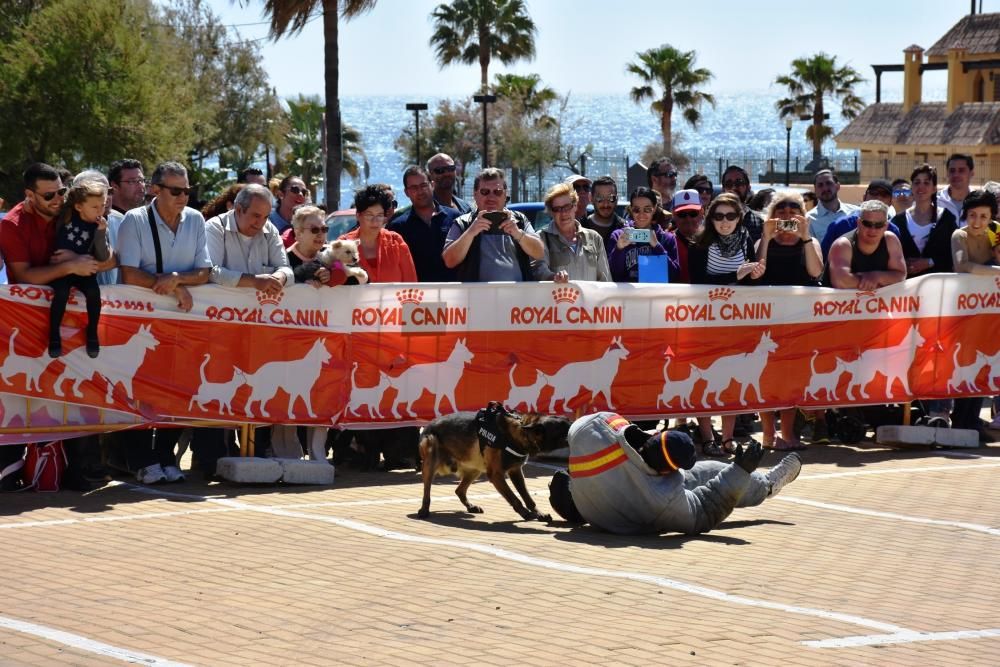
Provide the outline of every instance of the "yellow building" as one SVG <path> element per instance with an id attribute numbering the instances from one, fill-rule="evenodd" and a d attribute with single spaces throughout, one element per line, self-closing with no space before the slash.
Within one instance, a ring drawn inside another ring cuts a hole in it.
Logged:
<path id="1" fill-rule="evenodd" d="M 927 162 L 938 168 L 939 183 L 945 183 L 945 161 L 948 155 L 956 152 L 971 154 L 975 162 L 975 182 L 1000 181 L 1000 13 L 967 15 L 925 52 L 920 46 L 912 45 L 904 49 L 904 65 L 872 65 L 876 73 L 876 103 L 869 106 L 834 138 L 838 149 L 855 149 L 860 151 L 860 179 L 863 184 L 873 178 L 907 177 L 915 166 Z M 922 101 L 922 73 L 928 70 L 948 70 L 947 101 Z M 881 73 L 902 70 L 904 78 L 903 103 L 884 103 L 880 101 Z"/>

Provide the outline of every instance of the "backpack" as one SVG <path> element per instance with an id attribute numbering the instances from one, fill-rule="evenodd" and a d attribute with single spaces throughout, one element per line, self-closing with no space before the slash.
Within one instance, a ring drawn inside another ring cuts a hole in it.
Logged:
<path id="1" fill-rule="evenodd" d="M 22 471 L 23 486 L 22 490 L 32 489 L 42 492 L 53 492 L 59 490 L 65 469 L 67 465 L 67 460 L 62 441 L 55 441 L 47 443 L 28 444 Z"/>

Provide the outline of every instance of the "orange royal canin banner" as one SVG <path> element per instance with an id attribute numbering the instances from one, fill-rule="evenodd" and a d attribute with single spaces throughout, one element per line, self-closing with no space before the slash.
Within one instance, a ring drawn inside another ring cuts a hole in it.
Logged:
<path id="1" fill-rule="evenodd" d="M 173 300 L 133 286 L 104 287 L 100 357 L 91 360 L 84 352 L 85 308 L 76 292 L 63 321 L 65 355 L 53 360 L 47 356 L 48 287 L 0 285 L 0 400 L 0 444 L 38 439 L 18 432 L 20 428 L 66 432 L 75 425 L 135 425 L 193 420 L 334 425 L 417 424 L 456 410 L 475 410 L 496 399 L 515 409 L 573 415 L 608 409 L 632 417 L 713 414 L 795 406 L 819 407 L 995 393 L 1000 372 L 1000 279 L 939 273 L 873 292 L 808 288 L 576 283 L 370 285 L 319 289 L 296 284 L 274 298 L 252 290 L 205 286 L 192 290 L 195 306 L 189 314 L 178 311 Z"/>

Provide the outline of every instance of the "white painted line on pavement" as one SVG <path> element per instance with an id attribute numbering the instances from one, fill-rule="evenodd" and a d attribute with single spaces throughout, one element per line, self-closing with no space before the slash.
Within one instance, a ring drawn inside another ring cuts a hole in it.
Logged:
<path id="1" fill-rule="evenodd" d="M 911 516 L 866 509 L 831 503 L 827 503 L 787 496 L 777 495 L 772 500 L 794 503 L 818 508 L 861 515 L 909 522 L 930 525 L 937 525 L 974 531 L 1000 537 L 1000 529 L 980 524 L 942 520 Z"/>
<path id="2" fill-rule="evenodd" d="M 0 530 L 7 529 L 31 528 L 83 524 L 92 524 L 174 517 L 201 514 L 240 511 L 232 508 L 215 508 L 211 509 L 192 510 L 172 512 L 162 512 L 106 517 L 89 517 L 78 519 L 59 519 L 0 523 Z"/>
<path id="3" fill-rule="evenodd" d="M 836 478 L 860 476 L 890 474 L 899 474 L 923 472 L 935 472 L 972 471 L 1000 467 L 1000 463 L 986 463 L 982 464 L 963 464 L 948 466 L 928 466 L 920 467 L 865 470 L 843 472 L 800 475 L 797 481 L 806 480 L 832 479 Z"/>
<path id="4" fill-rule="evenodd" d="M 952 641 L 966 639 L 1000 637 L 1000 629 L 986 629 L 982 630 L 947 631 L 943 632 L 926 633 L 911 631 L 880 635 L 857 636 L 806 641 L 800 643 L 813 648 L 842 648 L 927 641 Z"/>
<path id="5" fill-rule="evenodd" d="M 99 642 L 80 635 L 36 624 L 7 617 L 0 616 L 0 627 L 49 640 L 79 650 L 130 663 L 163 667 L 190 667 L 185 663 L 176 662 L 156 656 Z"/>

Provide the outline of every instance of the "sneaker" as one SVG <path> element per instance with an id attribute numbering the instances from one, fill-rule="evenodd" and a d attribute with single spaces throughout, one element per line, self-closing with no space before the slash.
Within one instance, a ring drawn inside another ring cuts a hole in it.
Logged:
<path id="1" fill-rule="evenodd" d="M 811 442 L 814 444 L 829 444 L 830 438 L 828 428 L 825 417 L 817 417 L 813 426 L 811 437 Z"/>
<path id="2" fill-rule="evenodd" d="M 180 467 L 168 465 L 162 468 L 165 479 L 168 483 L 180 482 L 185 480 L 185 476 L 179 468 Z"/>
<path id="3" fill-rule="evenodd" d="M 166 474 L 160 464 L 156 463 L 142 468 L 136 472 L 136 478 L 140 483 L 147 484 L 154 484 L 166 481 Z"/>
<path id="4" fill-rule="evenodd" d="M 793 453 L 786 456 L 775 466 L 770 469 L 765 476 L 770 486 L 769 496 L 775 496 L 786 485 L 795 480 L 799 475 L 801 468 L 801 460 L 798 454 Z"/>

